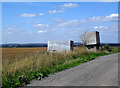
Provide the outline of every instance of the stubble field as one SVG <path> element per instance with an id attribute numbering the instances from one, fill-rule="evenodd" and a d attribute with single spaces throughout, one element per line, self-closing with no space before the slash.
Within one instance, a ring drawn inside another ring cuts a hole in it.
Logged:
<path id="1" fill-rule="evenodd" d="M 3 65 L 11 63 L 16 60 L 18 60 L 25 57 L 30 55 L 33 54 L 40 52 L 46 51 L 47 49 L 47 47 L 39 47 L 35 48 L 2 48 L 2 61 Z"/>

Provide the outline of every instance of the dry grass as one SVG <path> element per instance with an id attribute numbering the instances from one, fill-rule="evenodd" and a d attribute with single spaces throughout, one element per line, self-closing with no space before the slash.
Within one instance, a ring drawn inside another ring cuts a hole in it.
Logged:
<path id="1" fill-rule="evenodd" d="M 74 66 L 76 66 L 80 64 L 93 59 L 99 56 L 106 55 L 108 54 L 103 53 L 106 51 L 98 51 L 93 53 L 86 51 L 85 47 L 76 47 L 75 46 L 74 51 L 65 52 L 57 53 L 52 53 L 46 52 L 47 48 L 43 47 L 45 48 L 3 48 L 3 61 L 2 76 L 3 80 L 2 78 L 3 85 L 7 87 L 10 86 L 12 87 L 10 88 L 17 87 L 15 86 L 19 84 L 19 86 L 25 84 L 20 84 L 20 80 L 19 82 L 18 77 L 23 75 L 27 75 L 27 80 L 31 80 L 32 78 L 31 73 L 35 74 L 43 72 L 45 76 L 46 72 L 48 74 L 63 70 L 64 69 Z M 113 51 L 116 52 L 118 52 L 117 49 Z M 51 67 L 53 68 L 48 68 Z"/>
<path id="2" fill-rule="evenodd" d="M 4 48 L 3 51 L 3 73 L 4 75 L 8 75 L 12 73 L 13 76 L 16 72 L 16 71 L 25 72 L 30 71 L 30 72 L 36 69 L 38 69 L 45 66 L 54 65 L 61 62 L 74 57 L 74 56 L 87 53 L 86 49 L 82 47 L 83 48 L 77 48 L 73 51 L 75 52 L 71 52 L 71 51 L 66 53 L 66 52 L 57 53 L 53 54 L 45 52 L 43 52 L 41 51 L 46 51 L 46 48 Z"/>
<path id="3" fill-rule="evenodd" d="M 48 49 L 45 47 L 41 47 L 39 48 L 2 48 L 2 61 L 3 65 L 11 63 L 15 61 L 16 60 L 18 60 L 25 57 L 38 52 L 45 51 Z"/>

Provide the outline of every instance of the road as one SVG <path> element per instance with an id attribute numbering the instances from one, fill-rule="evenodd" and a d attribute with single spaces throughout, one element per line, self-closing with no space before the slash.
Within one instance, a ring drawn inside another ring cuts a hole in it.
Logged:
<path id="1" fill-rule="evenodd" d="M 30 84 L 26 85 L 29 86 L 118 86 L 118 53 L 114 54 L 108 55 L 107 56 L 103 56 L 96 58 L 96 59 L 86 63 L 84 63 L 76 67 L 74 67 L 70 69 L 65 70 L 61 72 L 55 73 L 54 75 L 50 75 L 50 76 L 41 80 L 32 80 Z"/>

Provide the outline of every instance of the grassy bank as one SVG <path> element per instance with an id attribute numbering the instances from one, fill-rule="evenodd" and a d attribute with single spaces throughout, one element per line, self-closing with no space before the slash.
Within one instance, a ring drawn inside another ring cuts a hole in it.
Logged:
<path id="1" fill-rule="evenodd" d="M 101 51 L 97 51 L 96 53 L 91 52 L 87 52 L 85 48 L 83 47 L 75 49 L 73 52 L 68 52 L 54 53 L 42 52 L 38 52 L 31 55 L 25 56 L 25 57 L 21 59 L 17 59 L 12 62 L 11 62 L 8 64 L 3 65 L 3 69 L 2 73 L 3 73 L 2 77 L 2 81 L 3 87 L 9 87 L 14 88 L 20 86 L 22 86 L 29 83 L 31 79 L 37 79 L 39 80 L 47 76 L 56 72 L 61 71 L 65 69 L 72 68 L 70 67 L 76 66 L 85 62 L 95 59 L 97 57 L 110 54 L 113 53 L 115 53 L 119 51 L 117 47 L 113 48 L 110 49 L 113 51 L 109 52 L 105 50 Z"/>

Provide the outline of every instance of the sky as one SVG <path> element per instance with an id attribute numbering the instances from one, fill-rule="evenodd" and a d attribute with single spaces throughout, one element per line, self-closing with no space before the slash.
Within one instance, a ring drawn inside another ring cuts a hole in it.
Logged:
<path id="1" fill-rule="evenodd" d="M 45 1 L 41 0 L 0 0 L 3 2 L 71 2 L 69 1 L 74 2 L 118 2 L 120 0 L 43 0 Z"/>
<path id="2" fill-rule="evenodd" d="M 76 42 L 80 42 L 80 34 L 83 34 L 84 32 L 93 31 L 99 31 L 100 35 L 100 42 L 105 43 L 118 43 L 118 3 L 116 2 L 3 2 L 2 5 L 2 43 L 43 43 L 43 42 L 47 43 L 47 41 L 52 40 L 72 40 Z"/>

